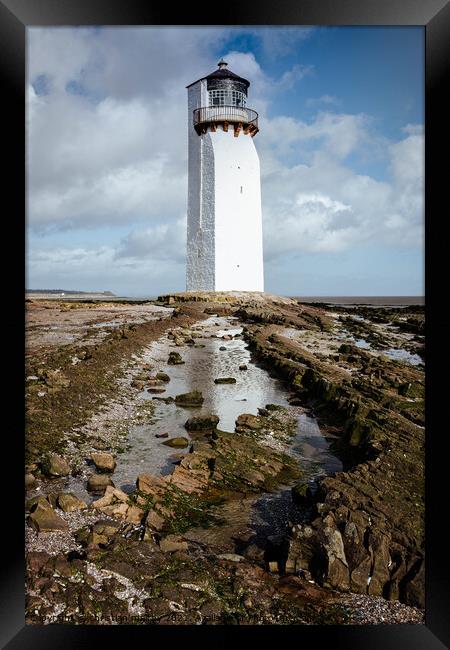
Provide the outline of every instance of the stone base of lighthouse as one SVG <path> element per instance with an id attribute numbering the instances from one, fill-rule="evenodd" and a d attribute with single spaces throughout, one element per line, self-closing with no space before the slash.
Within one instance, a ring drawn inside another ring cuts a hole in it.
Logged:
<path id="1" fill-rule="evenodd" d="M 242 133 L 236 137 L 232 128 L 226 131 L 219 126 L 214 130 L 209 130 L 200 136 L 192 134 L 190 143 L 187 251 L 187 291 L 264 291 L 263 267 L 262 229 L 259 158 L 251 135 Z"/>

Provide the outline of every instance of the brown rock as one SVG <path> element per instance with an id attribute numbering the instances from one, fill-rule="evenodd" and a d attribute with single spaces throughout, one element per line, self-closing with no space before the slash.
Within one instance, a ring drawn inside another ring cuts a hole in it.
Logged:
<path id="1" fill-rule="evenodd" d="M 184 448 L 188 446 L 189 445 L 189 441 L 187 438 L 183 437 L 176 437 L 164 441 L 162 444 L 174 448 Z"/>
<path id="2" fill-rule="evenodd" d="M 39 533 L 48 532 L 65 531 L 68 526 L 66 522 L 54 512 L 50 505 L 48 508 L 40 504 L 38 504 L 28 518 L 26 522 Z"/>
<path id="3" fill-rule="evenodd" d="M 97 494 L 103 494 L 108 486 L 114 487 L 114 483 L 108 475 L 104 474 L 94 474 L 89 477 L 87 485 L 87 489 L 91 492 Z"/>
<path id="4" fill-rule="evenodd" d="M 91 454 L 91 458 L 99 472 L 112 473 L 116 467 L 116 462 L 114 458 L 111 454 L 107 453 L 96 452 Z"/>
<path id="5" fill-rule="evenodd" d="M 129 506 L 126 515 L 126 520 L 131 523 L 138 525 L 140 524 L 144 515 L 145 511 L 142 509 L 136 506 Z"/>
<path id="6" fill-rule="evenodd" d="M 33 488 L 36 484 L 36 479 L 33 474 L 29 473 L 25 475 L 25 489 L 28 490 Z"/>
<path id="7" fill-rule="evenodd" d="M 204 401 L 201 391 L 196 390 L 183 394 L 177 395 L 175 398 L 175 404 L 182 406 L 201 406 Z"/>
<path id="8" fill-rule="evenodd" d="M 216 428 L 219 422 L 219 417 L 216 415 L 203 415 L 192 417 L 187 420 L 184 426 L 189 431 L 197 431 L 217 429 Z"/>
<path id="9" fill-rule="evenodd" d="M 59 508 L 65 512 L 71 512 L 87 508 L 87 504 L 82 500 L 70 493 L 59 493 L 57 500 L 57 504 Z"/>
<path id="10" fill-rule="evenodd" d="M 164 518 L 160 515 L 154 510 L 151 510 L 148 514 L 146 520 L 146 525 L 159 531 L 163 529 L 164 523 Z"/>
<path id="11" fill-rule="evenodd" d="M 245 431 L 246 429 L 255 430 L 261 429 L 262 425 L 261 421 L 260 421 L 259 417 L 252 414 L 241 414 L 236 420 L 236 431 L 239 432 Z"/>
<path id="12" fill-rule="evenodd" d="M 136 483 L 137 489 L 140 491 L 153 496 L 160 496 L 164 491 L 166 487 L 166 482 L 163 478 L 159 476 L 155 476 L 147 474 L 142 474 L 138 476 Z"/>
<path id="13" fill-rule="evenodd" d="M 161 540 L 159 545 L 161 550 L 164 552 L 184 551 L 188 549 L 188 543 L 181 537 L 177 535 L 168 535 Z"/>
<path id="14" fill-rule="evenodd" d="M 56 454 L 50 454 L 42 461 L 42 470 L 44 474 L 50 478 L 54 478 L 66 476 L 70 474 L 70 468 L 67 462 L 61 457 Z"/>

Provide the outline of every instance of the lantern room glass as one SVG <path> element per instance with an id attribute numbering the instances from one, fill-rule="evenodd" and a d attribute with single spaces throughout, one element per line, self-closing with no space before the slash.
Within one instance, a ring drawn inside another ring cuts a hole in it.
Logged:
<path id="1" fill-rule="evenodd" d="M 239 91 L 233 90 L 222 89 L 218 90 L 212 90 L 208 92 L 209 96 L 209 106 L 228 106 L 245 107 L 246 103 L 246 97 L 244 93 Z"/>

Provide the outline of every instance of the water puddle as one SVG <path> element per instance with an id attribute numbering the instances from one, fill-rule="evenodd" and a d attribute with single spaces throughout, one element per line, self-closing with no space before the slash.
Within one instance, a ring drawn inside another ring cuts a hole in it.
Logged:
<path id="1" fill-rule="evenodd" d="M 233 319 L 211 317 L 196 332 L 203 335 L 195 339 L 197 346 L 176 346 L 165 337 L 154 343 L 149 349 L 149 360 L 155 370 L 167 373 L 171 379 L 161 397 L 171 397 L 196 389 L 201 391 L 205 400 L 201 408 L 182 408 L 173 403 L 165 403 L 155 399 L 155 414 L 149 423 L 133 427 L 129 435 L 129 450 L 117 457 L 117 467 L 113 477 L 116 485 L 128 492 L 134 489 L 136 478 L 140 473 L 167 474 L 173 472 L 174 464 L 187 450 L 175 450 L 162 444 L 163 440 L 155 435 L 166 433 L 171 437 L 179 436 L 190 437 L 183 424 L 193 415 L 212 413 L 220 418 L 218 428 L 233 433 L 236 419 L 242 413 L 257 414 L 258 408 L 270 403 L 288 406 L 288 392 L 285 386 L 251 361 L 251 356 L 244 339 L 223 340 L 224 335 L 241 335 L 241 327 L 232 327 Z M 303 511 L 291 501 L 290 487 L 286 486 L 277 492 L 226 504 L 223 510 L 227 524 L 215 530 L 195 531 L 198 537 L 207 536 L 209 543 L 216 543 L 232 548 L 236 531 L 245 529 L 258 537 L 270 531 L 270 535 L 285 531 L 289 521 L 299 521 Z M 297 435 L 284 451 L 295 457 L 302 472 L 302 480 L 314 483 L 318 477 L 342 470 L 342 464 L 331 449 L 332 441 L 324 436 L 315 419 L 300 408 L 291 407 L 298 421 Z M 179 351 L 185 363 L 181 365 L 167 365 L 169 351 Z M 215 384 L 214 380 L 220 377 L 235 377 L 236 384 Z M 143 392 L 142 400 L 152 399 L 152 394 Z M 241 364 L 247 365 L 247 370 L 238 370 Z"/>
<path id="2" fill-rule="evenodd" d="M 384 351 L 383 350 L 383 354 L 388 357 L 397 361 L 404 361 L 412 365 L 424 365 L 423 359 L 419 355 L 415 354 L 403 349 L 397 349 L 391 348 L 391 349 Z"/>

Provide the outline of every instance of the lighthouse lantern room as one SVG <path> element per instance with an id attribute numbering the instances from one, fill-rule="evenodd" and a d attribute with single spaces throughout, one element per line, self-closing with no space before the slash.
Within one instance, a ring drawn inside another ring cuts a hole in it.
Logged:
<path id="1" fill-rule="evenodd" d="M 258 113 L 247 106 L 249 81 L 233 73 L 222 58 L 216 71 L 188 86 L 188 114 L 189 142 L 187 251 L 186 291 L 263 291 L 263 265 L 260 175 L 259 160 L 253 139 L 258 132 Z"/>

